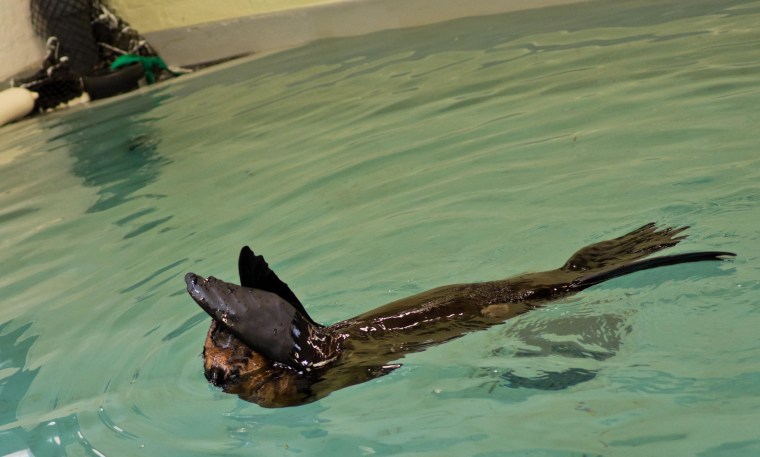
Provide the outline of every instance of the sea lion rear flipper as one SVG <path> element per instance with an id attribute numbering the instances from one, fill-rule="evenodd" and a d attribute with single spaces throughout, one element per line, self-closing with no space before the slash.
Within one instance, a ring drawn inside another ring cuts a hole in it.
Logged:
<path id="1" fill-rule="evenodd" d="M 311 323 L 321 327 L 321 325 L 315 322 L 307 313 L 303 305 L 287 284 L 278 278 L 278 277 L 269 267 L 263 256 L 255 254 L 248 246 L 244 246 L 241 250 L 238 263 L 240 282 L 241 286 L 262 290 L 276 294 L 291 304 Z"/>
<path id="2" fill-rule="evenodd" d="M 625 265 L 619 266 L 603 271 L 590 274 L 575 281 L 572 284 L 573 289 L 580 290 L 595 285 L 613 278 L 648 269 L 677 264 L 694 262 L 709 261 L 722 261 L 736 256 L 735 253 L 723 251 L 704 251 L 656 257 L 654 258 L 635 261 Z"/>
<path id="3" fill-rule="evenodd" d="M 677 236 L 689 227 L 679 227 L 675 228 L 669 227 L 659 230 L 654 223 L 649 223 L 627 234 L 617 238 L 600 242 L 585 247 L 574 253 L 561 269 L 565 271 L 580 271 L 607 270 L 611 268 L 620 267 L 659 251 L 677 244 L 687 236 L 685 235 Z"/>

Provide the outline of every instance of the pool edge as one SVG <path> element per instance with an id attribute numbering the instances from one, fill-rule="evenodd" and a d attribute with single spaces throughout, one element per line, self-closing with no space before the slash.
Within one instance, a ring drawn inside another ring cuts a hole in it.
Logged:
<path id="1" fill-rule="evenodd" d="M 170 65 L 187 66 L 232 58 L 238 56 L 266 53 L 294 48 L 324 38 L 356 36 L 385 30 L 427 25 L 456 19 L 587 2 L 591 0 L 472 0 L 466 4 L 455 0 L 344 0 L 331 3 L 314 5 L 283 11 L 260 14 L 148 32 L 145 37 Z"/>

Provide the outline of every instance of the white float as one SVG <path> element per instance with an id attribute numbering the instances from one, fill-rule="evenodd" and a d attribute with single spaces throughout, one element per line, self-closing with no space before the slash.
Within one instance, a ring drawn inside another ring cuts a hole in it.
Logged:
<path id="1" fill-rule="evenodd" d="M 0 126 L 5 124 L 22 118 L 31 113 L 34 108 L 35 101 L 39 95 L 24 88 L 11 87 L 0 92 Z"/>

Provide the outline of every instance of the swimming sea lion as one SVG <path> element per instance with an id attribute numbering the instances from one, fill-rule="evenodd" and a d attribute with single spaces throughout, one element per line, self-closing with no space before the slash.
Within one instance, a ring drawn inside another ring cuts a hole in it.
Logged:
<path id="1" fill-rule="evenodd" d="M 206 340 L 203 354 L 205 374 L 210 382 L 244 399 L 266 407 L 292 406 L 315 401 L 336 390 L 384 375 L 401 366 L 392 362 L 408 354 L 503 322 L 553 300 L 565 297 L 607 280 L 634 272 L 662 266 L 734 257 L 734 253 L 718 251 L 688 253 L 644 259 L 649 255 L 677 244 L 687 236 L 681 234 L 687 227 L 658 229 L 653 222 L 621 237 L 593 244 L 578 251 L 560 268 L 540 273 L 528 273 L 502 280 L 478 283 L 448 285 L 393 302 L 350 319 L 328 326 L 320 325 L 309 316 L 301 302 L 290 289 L 268 266 L 263 257 L 255 255 L 247 246 L 242 249 L 239 259 L 240 286 L 211 277 L 205 278 L 189 272 L 185 277 L 188 293 L 213 319 Z"/>

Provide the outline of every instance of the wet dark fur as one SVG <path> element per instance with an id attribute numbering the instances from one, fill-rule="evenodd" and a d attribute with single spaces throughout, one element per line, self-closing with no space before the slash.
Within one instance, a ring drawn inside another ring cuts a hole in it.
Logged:
<path id="1" fill-rule="evenodd" d="M 265 357 L 249 348 L 216 321 L 212 321 L 205 342 L 203 354 L 205 376 L 209 382 L 224 389 L 226 392 L 236 394 L 242 398 L 268 407 L 289 406 L 298 398 L 307 399 L 299 391 L 299 378 L 293 370 L 272 362 Z"/>
<path id="2" fill-rule="evenodd" d="M 624 236 L 588 246 L 578 251 L 560 268 L 546 272 L 525 274 L 499 281 L 445 286 L 391 303 L 353 318 L 325 327 L 317 325 L 320 332 L 337 342 L 338 359 L 318 368 L 304 370 L 286 363 L 270 360 L 244 343 L 220 322 L 213 320 L 206 339 L 203 355 L 206 378 L 214 384 L 249 401 L 268 407 L 292 406 L 317 400 L 338 389 L 366 381 L 388 373 L 400 365 L 392 363 L 405 355 L 502 322 L 556 299 L 562 298 L 609 279 L 636 271 L 680 263 L 721 259 L 735 254 L 724 252 L 699 252 L 645 259 L 648 255 L 678 244 L 686 236 L 681 234 L 687 227 L 658 229 L 654 224 L 648 224 Z M 289 302 L 312 323 L 301 303 L 290 290 L 268 267 L 261 256 L 253 256 L 261 265 L 245 260 L 247 248 L 243 248 L 240 262 L 241 284 L 278 294 Z"/>

